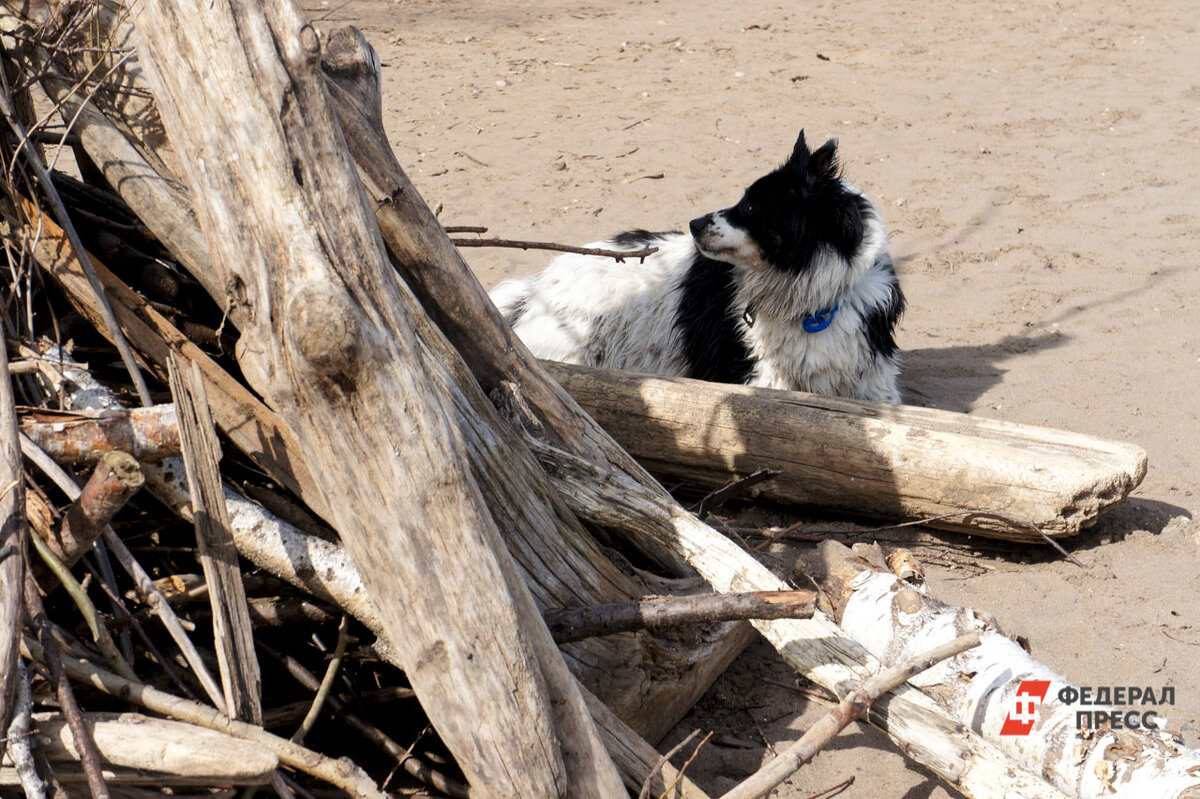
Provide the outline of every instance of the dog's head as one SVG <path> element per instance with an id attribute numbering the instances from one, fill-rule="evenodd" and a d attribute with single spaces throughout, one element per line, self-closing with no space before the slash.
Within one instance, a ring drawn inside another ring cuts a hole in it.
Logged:
<path id="1" fill-rule="evenodd" d="M 802 130 L 790 157 L 784 165 L 753 183 L 735 206 L 694 219 L 690 224 L 690 230 L 701 252 L 706 256 L 752 270 L 772 267 L 794 275 L 806 271 L 822 256 L 837 255 L 846 263 L 851 262 L 861 247 L 864 235 L 864 214 L 869 212 L 869 203 L 841 180 L 837 156 L 837 140 L 830 140 L 813 152 L 809 150 Z"/>

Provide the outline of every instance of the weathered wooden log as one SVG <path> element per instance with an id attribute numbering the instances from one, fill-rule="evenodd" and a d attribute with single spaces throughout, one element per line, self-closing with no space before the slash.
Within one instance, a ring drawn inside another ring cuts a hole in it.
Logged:
<path id="1" fill-rule="evenodd" d="M 116 514 L 145 482 L 137 461 L 129 455 L 118 451 L 110 451 L 102 457 L 86 483 L 80 496 L 67 509 L 60 527 L 46 542 L 51 550 L 65 565 L 70 566 L 77 562 L 90 548 Z"/>
<path id="2" fill-rule="evenodd" d="M 259 785 L 267 783 L 279 763 L 278 757 L 265 746 L 191 724 L 154 718 L 135 713 L 85 713 L 84 720 L 103 760 L 102 771 L 107 782 L 116 784 L 185 785 Z M 68 783 L 83 782 L 83 775 L 78 766 L 80 758 L 66 721 L 60 714 L 38 713 L 33 716 L 36 727 L 36 745 L 53 767 L 56 778 Z M 0 766 L 0 786 L 16 784 L 11 762 L 6 759 Z"/>
<path id="3" fill-rule="evenodd" d="M 254 643 L 246 597 L 219 470 L 221 451 L 198 366 L 171 353 L 170 383 L 179 421 L 183 461 L 192 499 L 197 551 L 205 575 L 213 617 L 214 642 L 227 707 L 232 718 L 262 724 L 261 675 Z"/>
<path id="4" fill-rule="evenodd" d="M 1116 720 L 1097 729 L 1079 725 L 1076 714 L 1080 709 L 1125 719 L 1130 708 L 1074 706 L 1060 698 L 1060 692 L 1080 698 L 1080 690 L 1034 658 L 977 611 L 946 605 L 925 594 L 923 588 L 898 579 L 865 544 L 851 549 L 830 540 L 800 562 L 805 571 L 820 584 L 843 631 L 886 663 L 897 663 L 918 652 L 972 630 L 980 632 L 981 645 L 910 680 L 934 698 L 960 722 L 978 731 L 1015 762 L 1038 771 L 1066 794 L 1084 799 L 1142 799 L 1200 799 L 1200 753 L 1184 747 L 1169 733 L 1148 729 L 1129 729 Z M 1037 680 L 1045 700 L 1037 703 L 1022 684 Z M 1006 730 L 1011 720 L 1029 724 L 1026 728 Z M 1134 714 L 1137 718 L 1147 708 L 1141 705 Z"/>
<path id="5" fill-rule="evenodd" d="M 12 379 L 8 373 L 7 345 L 0 344 L 0 730 L 7 731 L 11 717 L 15 692 L 23 602 L 23 589 L 25 570 L 25 537 L 27 533 L 23 468 L 18 438 Z M 0 754 L 6 745 L 0 741 Z"/>
<path id="6" fill-rule="evenodd" d="M 287 417 L 316 474 L 332 519 L 364 577 L 379 614 L 429 717 L 475 789 L 485 796 L 613 796 L 624 790 L 577 689 L 466 466 L 467 451 L 446 410 L 456 399 L 438 390 L 428 374 L 443 370 L 417 338 L 411 301 L 387 259 L 374 220 L 327 105 L 317 36 L 298 7 L 288 2 L 233 2 L 144 2 L 133 8 L 140 60 L 180 159 L 202 230 L 230 300 L 247 314 L 236 354 L 250 383 Z M 504 729 L 504 736 L 480 736 L 479 730 Z"/>
<path id="7" fill-rule="evenodd" d="M 1034 526 L 1053 537 L 1073 535 L 1094 522 L 1101 511 L 1124 501 L 1146 474 L 1146 453 L 1139 447 L 1068 432 L 908 406 L 894 406 L 769 389 L 732 386 L 551 363 L 545 367 L 598 422 L 650 470 L 661 477 L 713 487 L 766 466 L 782 473 L 756 487 L 762 497 L 889 519 L 918 519 L 955 514 L 929 522 L 929 526 L 1020 541 L 1042 541 Z"/>
<path id="8" fill-rule="evenodd" d="M 22 410 L 19 430 L 61 464 L 75 466 L 97 462 L 106 452 L 121 451 L 140 461 L 159 461 L 166 457 L 178 456 L 180 451 L 177 420 L 174 405 L 169 404 L 117 412 L 70 413 L 44 410 Z"/>

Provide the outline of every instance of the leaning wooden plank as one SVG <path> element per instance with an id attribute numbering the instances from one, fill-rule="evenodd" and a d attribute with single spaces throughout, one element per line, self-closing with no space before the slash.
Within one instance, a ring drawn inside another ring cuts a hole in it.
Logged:
<path id="1" fill-rule="evenodd" d="M 23 606 L 22 589 L 25 572 L 25 537 L 27 533 L 23 468 L 18 438 L 12 379 L 9 375 L 6 345 L 0 345 L 0 730 L 7 731 L 12 714 L 17 675 L 17 666 Z M 0 735 L 0 754 L 4 751 L 5 743 Z"/>
<path id="2" fill-rule="evenodd" d="M 155 718 L 135 713 L 85 713 L 84 718 L 103 760 L 103 771 L 117 783 L 138 783 L 182 785 L 256 785 L 268 783 L 280 760 L 271 750 L 259 744 L 191 724 Z M 36 746 L 54 767 L 55 776 L 61 779 L 78 770 L 79 756 L 66 721 L 58 713 L 38 713 L 33 716 L 36 726 Z M 0 785 L 8 784 L 4 771 L 0 769 Z M 8 766 L 12 763 L 6 758 L 2 765 Z"/>
<path id="3" fill-rule="evenodd" d="M 1094 522 L 1101 511 L 1122 502 L 1146 475 L 1146 454 L 1141 448 L 1084 435 L 928 409 L 822 397 L 799 393 L 547 363 L 546 368 L 598 422 L 654 473 L 710 487 L 765 466 L 783 473 L 757 487 L 762 497 L 891 519 L 912 519 L 957 514 L 931 522 L 930 526 L 1020 541 L 1041 541 L 1032 524 L 1053 537 L 1073 535 Z"/>
<path id="4" fill-rule="evenodd" d="M 262 724 L 261 678 L 237 551 L 233 538 L 219 467 L 221 451 L 199 367 L 170 353 L 170 384 L 178 415 L 183 458 L 192 500 L 198 553 L 204 572 L 213 614 L 214 641 L 227 707 L 234 718 Z"/>
<path id="5" fill-rule="evenodd" d="M 1200 753 L 1183 747 L 1172 734 L 1157 730 L 1143 713 L 1162 704 L 1162 692 L 1151 696 L 1154 706 L 1135 704 L 1135 709 L 1073 705 L 1061 697 L 1080 697 L 1080 690 L 1044 664 L 1039 663 L 1016 642 L 1003 634 L 979 612 L 944 604 L 870 559 L 872 547 L 857 547 L 853 550 L 829 540 L 801 562 L 804 570 L 820 584 L 843 631 L 886 663 L 897 663 L 922 650 L 946 642 L 966 632 L 979 631 L 981 645 L 910 680 L 935 699 L 963 724 L 972 726 L 1017 763 L 1038 771 L 1067 794 L 1084 799 L 1200 799 Z M 1080 726 L 1076 713 L 1082 708 L 1092 720 L 1096 712 L 1104 712 L 1104 722 Z M 1029 697 L 1036 693 L 1045 698 L 1040 704 Z M 1028 680 L 1041 687 L 1026 689 Z"/>
<path id="6" fill-rule="evenodd" d="M 138 53 L 168 133 L 179 155 L 204 236 L 232 303 L 248 312 L 236 354 L 250 384 L 288 419 L 316 474 L 333 522 L 358 566 L 378 612 L 432 723 L 480 796 L 617 796 L 624 790 L 573 680 L 551 638 L 466 465 L 468 455 L 447 407 L 454 399 L 436 391 L 427 374 L 436 369 L 414 333 L 415 322 L 327 103 L 317 33 L 289 0 L 149 1 L 133 6 Z"/>

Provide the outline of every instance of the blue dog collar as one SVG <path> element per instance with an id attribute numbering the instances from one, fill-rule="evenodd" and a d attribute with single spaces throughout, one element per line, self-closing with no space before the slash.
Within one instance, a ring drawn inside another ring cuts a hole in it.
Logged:
<path id="1" fill-rule="evenodd" d="M 804 330 L 809 333 L 815 333 L 823 331 L 831 325 L 840 305 L 836 303 L 832 307 L 822 309 L 808 314 L 802 318 L 801 323 Z M 747 327 L 754 327 L 756 316 L 752 307 L 748 305 L 741 316 Z"/>
<path id="2" fill-rule="evenodd" d="M 832 307 L 818 310 L 805 316 L 802 321 L 802 326 L 805 331 L 809 333 L 816 333 L 824 330 L 829 327 L 833 320 L 840 305 L 835 303 Z"/>

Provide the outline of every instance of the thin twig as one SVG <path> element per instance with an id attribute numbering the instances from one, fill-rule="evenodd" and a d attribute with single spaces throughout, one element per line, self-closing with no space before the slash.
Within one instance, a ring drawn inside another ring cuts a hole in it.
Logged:
<path id="1" fill-rule="evenodd" d="M 779 469 L 761 468 L 746 476 L 735 479 L 712 491 L 699 501 L 694 512 L 702 520 L 710 513 L 717 510 L 730 500 L 743 495 L 754 486 L 783 473 Z"/>
<path id="2" fill-rule="evenodd" d="M 980 641 L 980 632 L 973 632 L 936 647 L 901 664 L 884 670 L 866 680 L 813 726 L 796 742 L 754 774 L 722 796 L 721 799 L 758 799 L 765 796 L 823 749 L 849 724 L 864 715 L 872 703 L 884 694 L 898 687 L 917 674 L 944 660 L 978 645 Z"/>
<path id="3" fill-rule="evenodd" d="M 140 564 L 110 526 L 106 526 L 102 534 L 105 542 L 114 556 L 135 582 L 139 593 L 149 606 L 153 607 L 176 643 L 215 707 L 223 713 L 226 706 L 221 689 L 208 670 L 198 652 L 183 628 L 181 621 Z M 19 438 L 22 454 L 40 469 L 73 501 L 81 495 L 81 489 L 72 477 L 26 436 L 19 434 Z"/>
<path id="4" fill-rule="evenodd" d="M 40 644 L 36 644 L 39 654 L 36 658 L 47 666 L 55 686 L 60 708 L 70 728 L 93 799 L 108 799 L 109 794 L 101 772 L 100 757 L 94 741 L 82 717 L 81 711 L 70 685 L 66 668 L 66 659 L 62 657 L 47 617 L 35 581 L 27 570 L 24 580 L 24 593 L 27 612 L 32 619 Z M 35 644 L 27 639 L 25 643 L 31 650 Z"/>
<path id="5" fill-rule="evenodd" d="M 378 728 L 346 709 L 344 704 L 331 693 L 326 700 L 340 721 L 358 732 L 397 760 L 397 767 L 402 766 L 408 774 L 434 789 L 456 799 L 470 799 L 470 790 L 466 785 L 433 768 L 412 753 L 410 746 L 407 750 Z M 283 665 L 288 672 L 306 690 L 317 691 L 319 686 L 316 676 L 293 657 L 282 653 L 259 641 L 258 648 Z"/>
<path id="6" fill-rule="evenodd" d="M 700 730 L 696 729 L 686 737 L 678 744 L 665 754 L 661 756 L 646 778 L 638 795 L 638 799 L 649 799 L 652 791 L 652 785 L 655 777 L 659 775 L 663 767 L 669 762 L 671 758 L 680 751 L 699 734 Z"/>
<path id="7" fill-rule="evenodd" d="M 84 247 L 41 157 L 26 139 L 26 132 L 13 113 L 10 99 L 6 91 L 0 93 L 0 111 L 19 140 L 26 154 L 26 161 L 30 164 L 75 252 L 79 262 L 96 297 L 98 310 L 136 389 L 141 403 L 148 407 L 153 404 L 147 385 L 135 360 L 131 349 L 118 323 L 91 261 L 90 256 Z"/>
<path id="8" fill-rule="evenodd" d="M 613 258 L 619 262 L 623 262 L 628 258 L 635 258 L 643 261 L 647 257 L 658 251 L 657 247 L 648 246 L 636 251 L 626 251 L 611 249 L 576 247 L 557 243 L 501 239 L 497 238 L 483 239 L 464 239 L 456 238 L 451 240 L 457 247 L 495 247 L 516 248 L 524 250 L 536 249 Z"/>
<path id="9" fill-rule="evenodd" d="M 714 733 L 710 731 L 697 745 L 693 751 L 692 755 L 688 758 L 680 768 L 672 781 L 667 787 L 661 796 L 665 799 L 679 782 L 683 779 L 687 770 L 698 756 L 701 749 L 712 737 Z"/>
<path id="10" fill-rule="evenodd" d="M 61 657 L 61 664 L 67 675 L 96 689 L 174 719 L 220 731 L 235 737 L 259 743 L 274 752 L 282 763 L 320 779 L 356 797 L 364 799 L 387 799 L 367 774 L 358 766 L 346 758 L 334 759 L 281 738 L 251 724 L 231 719 L 208 706 L 180 698 L 139 682 L 127 680 L 83 661 L 68 657 Z M 38 642 L 26 637 L 23 641 L 23 648 L 28 657 L 45 663 L 46 651 Z"/>
<path id="11" fill-rule="evenodd" d="M 830 799 L 854 784 L 856 778 L 852 776 L 842 782 L 808 797 L 806 799 Z"/>
<path id="12" fill-rule="evenodd" d="M 348 615 L 343 614 L 339 623 L 337 643 L 319 687 L 308 712 L 296 732 L 292 735 L 291 740 L 298 744 L 302 744 L 319 717 L 332 688 L 344 656 L 349 638 L 348 629 Z"/>
<path id="13" fill-rule="evenodd" d="M 28 672 L 22 659 L 17 658 L 16 687 L 12 719 L 7 731 L 8 753 L 12 761 L 26 799 L 43 799 L 45 795 L 45 786 L 36 769 L 32 737 L 35 733 L 32 723 L 32 696 Z"/>
<path id="14" fill-rule="evenodd" d="M 101 622 L 97 611 L 87 592 L 62 561 L 58 559 L 37 533 L 30 528 L 29 534 L 31 542 L 38 554 L 54 576 L 67 592 L 85 620 L 94 640 L 109 663 L 119 674 L 127 679 L 136 680 L 137 676 L 117 649 L 106 626 Z"/>

